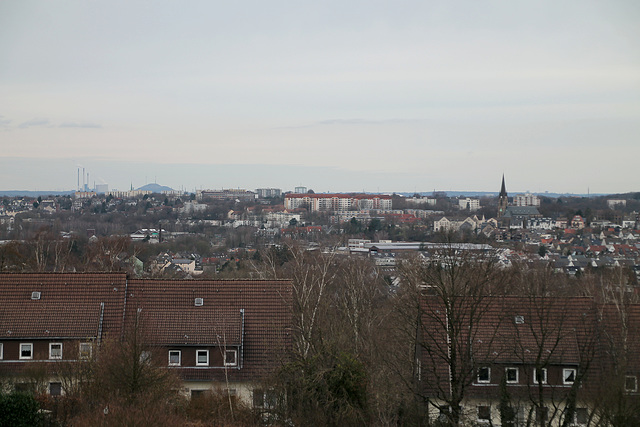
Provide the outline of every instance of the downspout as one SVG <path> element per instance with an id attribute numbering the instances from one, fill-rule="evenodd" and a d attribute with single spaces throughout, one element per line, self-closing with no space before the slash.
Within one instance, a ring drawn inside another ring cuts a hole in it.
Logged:
<path id="1" fill-rule="evenodd" d="M 125 328 L 125 319 L 127 303 L 128 287 L 128 276 L 129 275 L 125 276 L 125 286 L 124 297 L 122 315 L 121 336 L 121 340 L 124 340 Z"/>
<path id="2" fill-rule="evenodd" d="M 243 365 L 243 348 L 244 336 L 245 316 L 245 311 L 244 309 L 240 309 L 241 317 L 242 317 L 241 324 L 241 335 L 240 350 L 239 348 L 240 352 L 239 358 L 240 356 L 239 365 L 238 363 L 239 368 L 237 369 L 241 369 Z"/>
<path id="3" fill-rule="evenodd" d="M 100 311 L 99 322 L 98 331 L 97 342 L 98 346 L 99 346 L 101 342 L 102 332 L 103 323 L 104 309 L 104 302 L 100 302 Z"/>

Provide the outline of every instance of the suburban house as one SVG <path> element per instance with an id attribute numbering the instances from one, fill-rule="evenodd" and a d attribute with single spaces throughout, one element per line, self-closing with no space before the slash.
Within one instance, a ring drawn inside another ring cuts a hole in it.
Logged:
<path id="1" fill-rule="evenodd" d="M 464 425 L 564 425 L 596 425 L 607 409 L 616 405 L 609 400 L 621 395 L 628 401 L 639 403 L 638 387 L 640 338 L 636 331 L 640 324 L 640 305 L 636 304 L 602 304 L 589 297 L 558 298 L 542 297 L 455 297 L 446 302 L 427 288 L 421 300 L 420 339 L 416 348 L 416 378 L 433 420 L 451 416 L 452 406 L 460 402 L 459 420 Z"/>
<path id="2" fill-rule="evenodd" d="M 250 403 L 253 391 L 262 379 L 280 365 L 285 359 L 291 339 L 291 282 L 282 280 L 173 280 L 131 279 L 124 273 L 0 273 L 0 379 L 8 380 L 17 388 L 33 387 L 30 377 L 36 371 L 42 380 L 39 389 L 53 395 L 65 393 L 56 371 L 62 361 L 82 361 L 91 357 L 105 339 L 121 339 L 136 326 L 148 345 L 147 356 L 177 372 L 182 381 L 184 394 L 195 395 L 213 389 L 221 389 Z"/>

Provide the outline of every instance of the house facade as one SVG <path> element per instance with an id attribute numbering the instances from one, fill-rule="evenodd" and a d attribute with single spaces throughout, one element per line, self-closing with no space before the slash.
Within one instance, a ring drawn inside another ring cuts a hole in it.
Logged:
<path id="1" fill-rule="evenodd" d="M 421 339 L 417 345 L 416 378 L 429 408 L 431 420 L 444 419 L 451 416 L 452 406 L 459 402 L 458 416 L 462 425 L 536 425 L 555 426 L 566 425 L 577 426 L 598 425 L 616 403 L 608 399 L 621 399 L 633 405 L 640 404 L 638 388 L 640 337 L 628 329 L 640 327 L 640 304 L 626 304 L 624 314 L 620 310 L 620 305 L 599 303 L 588 297 L 562 298 L 536 297 L 486 297 L 476 298 L 460 297 L 447 303 L 436 295 L 423 295 L 421 302 Z"/>

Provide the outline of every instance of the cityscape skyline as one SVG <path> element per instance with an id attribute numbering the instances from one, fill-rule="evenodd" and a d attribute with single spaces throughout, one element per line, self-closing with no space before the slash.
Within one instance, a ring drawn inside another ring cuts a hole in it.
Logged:
<path id="1" fill-rule="evenodd" d="M 408 1 L 392 5 L 360 1 L 315 3 L 246 1 L 241 4 L 195 1 L 188 4 L 159 3 L 150 8 L 146 2 L 27 2 L 0 2 L 0 140 L 0 189 L 61 191 L 75 188 L 77 166 L 91 170 L 90 180 L 123 190 L 155 181 L 174 188 L 284 187 L 302 184 L 317 191 L 496 191 L 502 173 L 513 191 L 610 194 L 637 191 L 640 173 L 636 163 L 640 150 L 640 4 L 629 0 L 516 3 L 463 1 L 457 3 Z"/>

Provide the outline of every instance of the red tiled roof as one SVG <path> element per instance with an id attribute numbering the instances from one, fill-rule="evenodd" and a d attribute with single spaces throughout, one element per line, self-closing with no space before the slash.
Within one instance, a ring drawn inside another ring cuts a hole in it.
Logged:
<path id="1" fill-rule="evenodd" d="M 374 199 L 374 198 L 391 200 L 393 198 L 389 195 L 375 194 L 348 194 L 350 193 L 342 194 L 296 194 L 291 193 L 285 195 L 285 198 L 312 198 L 316 199 L 327 198 L 342 198 L 365 199 Z"/>

